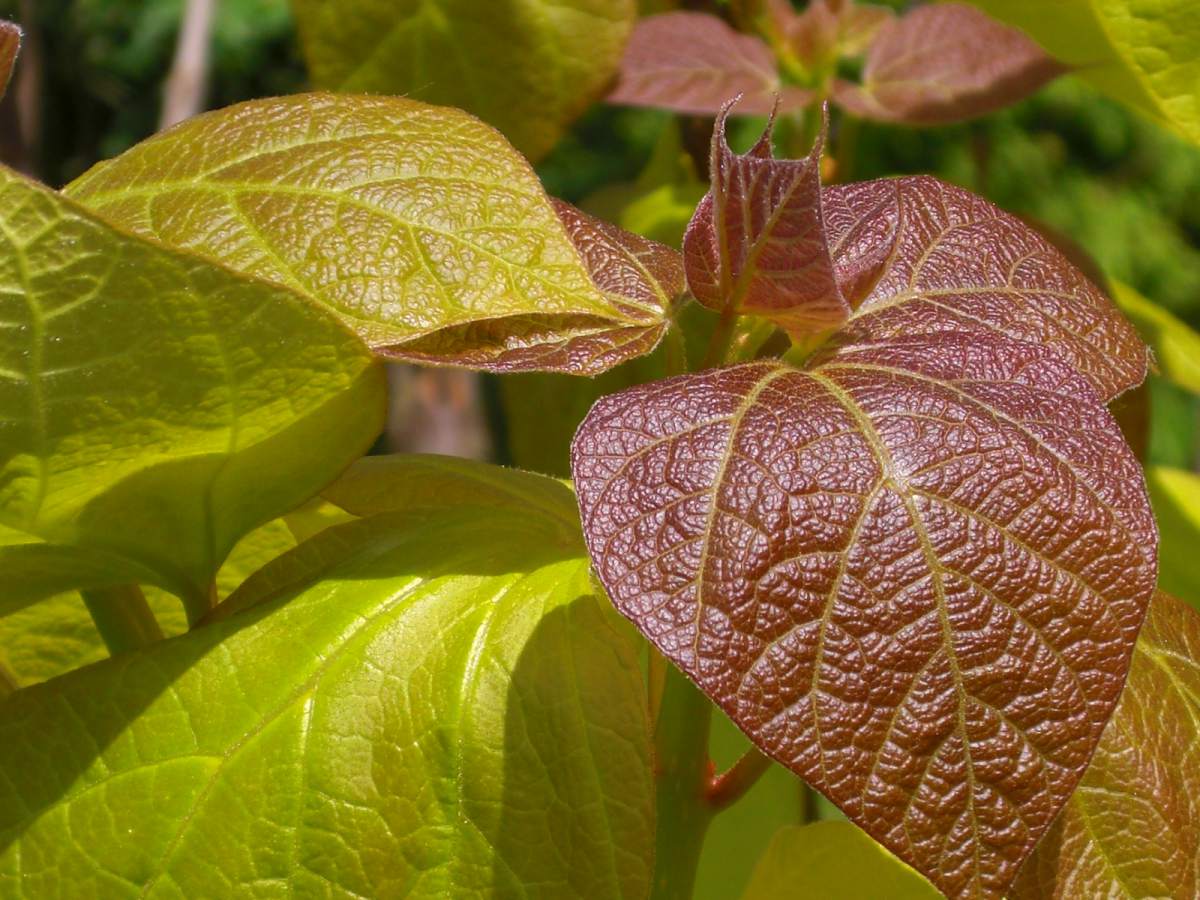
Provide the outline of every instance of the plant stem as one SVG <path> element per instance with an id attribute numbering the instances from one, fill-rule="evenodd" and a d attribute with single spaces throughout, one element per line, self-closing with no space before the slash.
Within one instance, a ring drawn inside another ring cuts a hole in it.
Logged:
<path id="1" fill-rule="evenodd" d="M 682 374 L 688 371 L 686 347 L 682 331 L 677 322 L 673 322 L 664 337 L 666 374 L 670 376 Z"/>
<path id="2" fill-rule="evenodd" d="M 738 315 L 733 309 L 727 308 L 721 312 L 719 320 L 712 333 L 708 347 L 700 368 L 705 369 L 718 366 L 725 362 L 738 320 Z"/>
<path id="3" fill-rule="evenodd" d="M 657 787 L 656 870 L 651 900 L 691 900 L 701 848 L 714 811 L 708 800 L 708 789 L 712 768 L 708 753 L 708 745 L 712 707 L 710 702 L 698 688 L 673 665 L 668 664 L 656 727 L 655 744 Z"/>
<path id="4" fill-rule="evenodd" d="M 732 767 L 712 780 L 708 792 L 708 802 L 713 811 L 721 811 L 739 801 L 772 765 L 772 760 L 755 747 L 751 747 Z"/>
<path id="5" fill-rule="evenodd" d="M 148 605 L 140 588 L 136 585 L 124 585 L 115 587 L 81 591 L 82 597 L 101 637 L 112 655 L 144 646 L 164 638 L 162 632 Z"/>

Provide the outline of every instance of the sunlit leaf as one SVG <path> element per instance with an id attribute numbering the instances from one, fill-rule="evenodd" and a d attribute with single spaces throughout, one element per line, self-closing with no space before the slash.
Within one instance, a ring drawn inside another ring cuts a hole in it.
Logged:
<path id="1" fill-rule="evenodd" d="M 856 116 L 916 124 L 938 124 L 958 121 L 985 114 L 1024 98 L 1063 72 L 1064 68 L 1021 32 L 1000 23 L 969 6 L 957 2 L 920 6 L 882 25 L 867 51 L 861 85 L 841 80 L 834 82 L 833 97 Z"/>
<path id="2" fill-rule="evenodd" d="M 126 582 L 156 584 L 201 605 L 207 600 L 210 580 L 243 534 L 304 501 L 368 447 L 382 425 L 385 380 L 359 340 L 332 317 L 297 294 L 115 230 L 71 202 L 6 170 L 0 170 L 0 433 L 0 569 L 6 577 L 0 605 L 4 612 L 65 589 Z"/>
<path id="3" fill-rule="evenodd" d="M 0 20 L 0 99 L 4 96 L 19 52 L 22 40 L 22 31 L 17 25 L 11 22 Z"/>
<path id="4" fill-rule="evenodd" d="M 1192 0 L 1054 0 L 1053 15 L 1047 15 L 1046 0 L 970 0 L 974 4 L 1003 21 L 1022 29 L 1057 59 L 1073 68 L 1080 78 L 1114 98 L 1169 127 L 1194 143 L 1200 143 L 1200 5 Z"/>
<path id="5" fill-rule="evenodd" d="M 598 288 L 530 166 L 493 129 L 462 112 L 397 98 L 316 95 L 254 101 L 195 118 L 89 170 L 66 191 L 109 219 L 256 276 L 284 284 L 334 309 L 379 353 L 393 358 L 464 365 L 500 371 L 543 369 L 591 374 L 653 347 L 663 330 L 664 309 L 633 297 L 614 298 Z"/>
<path id="6" fill-rule="evenodd" d="M 750 884 L 742 895 L 742 900 L 813 900 L 824 897 L 836 897 L 840 900 L 938 900 L 942 895 L 924 879 L 853 825 L 846 822 L 823 822 L 805 826 L 794 826 L 778 831 L 759 860 Z"/>
<path id="7" fill-rule="evenodd" d="M 1185 323 L 1166 310 L 1144 297 L 1127 284 L 1115 280 L 1111 282 L 1114 299 L 1123 312 L 1134 322 L 1143 338 L 1148 342 L 1154 352 L 1156 365 L 1163 376 L 1181 387 L 1200 395 L 1200 336 Z"/>
<path id="8" fill-rule="evenodd" d="M 761 38 L 738 33 L 717 16 L 695 12 L 674 12 L 639 20 L 626 47 L 616 88 L 607 98 L 611 103 L 664 108 L 686 113 L 715 115 L 734 97 L 743 96 L 735 112 L 742 114 L 767 114 L 773 109 L 777 95 L 783 110 L 799 108 L 811 100 L 810 92 L 781 84 L 773 52 Z"/>
<path id="9" fill-rule="evenodd" d="M 253 577 L 227 608 L 246 610 L 155 646 L 10 695 L 0 711 L 0 894 L 89 896 L 236 896 L 281 890 L 298 895 L 455 897 L 489 893 L 522 894 L 535 885 L 548 896 L 629 897 L 648 894 L 653 844 L 653 796 L 644 690 L 633 651 L 593 595 L 581 540 L 560 523 L 575 510 L 568 488 L 548 481 L 546 497 L 557 495 L 555 516 L 519 502 L 420 514 L 387 513 L 332 527 Z"/>
<path id="10" fill-rule="evenodd" d="M 635 0 L 414 0 L 293 0 L 301 41 L 313 80 L 318 86 L 343 91 L 404 95 L 429 102 L 464 108 L 500 129 L 527 157 L 537 160 L 555 145 L 569 123 L 602 95 L 613 77 L 636 14 Z"/>
<path id="11" fill-rule="evenodd" d="M 1023 868 L 1011 897 L 1015 900 L 1071 900 L 1107 897 L 1195 897 L 1200 891 L 1200 616 L 1177 600 L 1160 591 L 1151 604 L 1135 650 L 1126 688 L 1084 777 L 1062 814 Z"/>
<path id="12" fill-rule="evenodd" d="M 771 158 L 770 127 L 746 155 L 732 152 L 724 134 L 728 106 L 717 119 L 712 142 L 711 188 L 698 207 L 684 237 L 684 258 L 688 287 L 699 302 L 714 310 L 764 315 L 796 337 L 833 327 L 845 320 L 850 311 L 835 280 L 822 214 L 819 163 L 823 143 L 819 140 L 804 160 L 778 160 Z"/>
<path id="13" fill-rule="evenodd" d="M 879 180 L 827 188 L 823 192 L 825 222 L 838 279 L 856 312 L 844 330 L 849 339 L 870 340 L 922 333 L 967 332 L 997 333 L 1050 348 L 1086 376 L 1106 401 L 1143 381 L 1148 350 L 1110 300 L 1041 235 L 1021 221 L 971 193 L 927 176 Z"/>
<path id="14" fill-rule="evenodd" d="M 669 379 L 601 399 L 581 426 L 573 448 L 573 472 L 593 564 L 613 603 L 766 751 L 836 802 L 850 818 L 952 897 L 1001 895 L 1082 774 L 1124 682 L 1129 655 L 1155 582 L 1155 531 L 1138 464 L 1089 382 L 1048 349 L 985 330 L 889 338 L 828 351 L 806 370 L 771 360 Z"/>
<path id="15" fill-rule="evenodd" d="M 770 27 L 805 66 L 818 71 L 833 64 L 841 56 L 857 56 L 864 52 L 881 27 L 894 17 L 894 11 L 886 7 L 835 0 L 813 0 L 800 12 L 796 11 L 790 0 L 773 0 L 768 5 Z"/>
<path id="16" fill-rule="evenodd" d="M 1153 466 L 1146 469 L 1146 479 L 1150 497 L 1157 519 L 1161 538 L 1160 553 L 1159 586 L 1165 591 L 1183 599 L 1200 611 L 1200 562 L 1197 557 L 1200 546 L 1200 475 L 1186 470 L 1161 466 Z"/>

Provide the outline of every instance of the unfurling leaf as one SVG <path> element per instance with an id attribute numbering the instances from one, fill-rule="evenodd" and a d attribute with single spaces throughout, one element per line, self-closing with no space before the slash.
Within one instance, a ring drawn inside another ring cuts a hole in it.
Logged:
<path id="1" fill-rule="evenodd" d="M 509 473 L 493 468 L 478 480 L 498 488 L 487 506 L 384 513 L 330 528 L 258 573 L 219 612 L 244 609 L 185 635 L 9 695 L 0 710 L 0 895 L 242 897 L 280 889 L 297 895 L 451 897 L 524 894 L 534 884 L 547 896 L 646 897 L 653 871 L 653 783 L 644 693 L 634 649 L 593 592 L 570 490 L 548 478 L 536 489 L 543 506 L 532 510 L 520 499 L 533 475 L 519 475 L 509 503 L 499 500 Z"/>
<path id="2" fill-rule="evenodd" d="M 1021 32 L 996 21 L 972 7 L 957 3 L 944 3 L 918 7 L 881 25 L 867 51 L 861 86 L 842 80 L 834 81 L 833 97 L 856 116 L 882 120 L 927 125 L 955 122 L 981 115 L 1020 100 L 1067 70 Z"/>
<path id="3" fill-rule="evenodd" d="M 22 32 L 19 26 L 11 22 L 0 20 L 0 98 L 4 97 L 19 52 L 22 40 Z"/>
<path id="4" fill-rule="evenodd" d="M 1026 224 L 972 193 L 924 175 L 880 180 L 827 188 L 823 194 L 825 224 L 838 279 L 856 312 L 844 330 L 848 340 L 875 340 L 922 333 L 973 332 L 996 333 L 1049 348 L 1085 375 L 1105 402 L 1142 382 L 1147 368 L 1147 349 L 1110 300 L 1045 239 Z"/>
<path id="5" fill-rule="evenodd" d="M 0 612 L 62 591 L 124 583 L 155 584 L 205 606 L 211 579 L 241 536 L 306 500 L 367 449 L 382 426 L 386 396 L 382 371 L 356 336 L 324 310 L 290 290 L 239 274 L 188 253 L 171 250 L 116 229 L 54 192 L 0 168 L 0 502 Z"/>
<path id="6" fill-rule="evenodd" d="M 1107 897 L 1152 897 L 1191 898 L 1200 895 L 1200 616 L 1174 598 L 1161 592 L 1155 595 L 1136 646 L 1126 687 L 1081 783 L 1052 828 L 1025 865 L 1010 896 L 1014 900 L 1071 900 Z"/>
<path id="7" fill-rule="evenodd" d="M 823 219 L 819 168 L 822 140 L 818 138 L 808 158 L 801 160 L 775 160 L 770 152 L 771 125 L 747 154 L 735 154 L 728 145 L 725 132 L 728 104 L 717 120 L 712 141 L 711 188 L 698 207 L 684 237 L 684 261 L 688 286 L 699 303 L 726 314 L 755 314 L 770 319 L 797 338 L 835 326 L 846 320 L 849 310 L 834 275 Z"/>
<path id="8" fill-rule="evenodd" d="M 392 358 L 502 371 L 549 370 L 591 375 L 652 348 L 665 329 L 665 310 L 657 301 L 669 291 L 658 284 L 598 288 L 560 218 L 530 167 L 495 130 L 463 112 L 396 98 L 316 94 L 255 101 L 196 117 L 92 169 L 65 191 L 113 221 L 259 277 L 288 286 L 332 308 L 378 353 Z M 655 257 L 646 273 L 671 278 L 668 249 L 652 252 L 638 244 L 637 253 Z"/>
<path id="9" fill-rule="evenodd" d="M 625 49 L 618 84 L 607 100 L 612 103 L 655 107 L 696 114 L 713 114 L 723 109 L 732 96 L 743 95 L 738 111 L 745 114 L 767 114 L 775 107 L 777 94 L 783 110 L 799 108 L 811 99 L 810 92 L 781 84 L 774 55 L 765 42 L 754 36 L 740 34 L 714 15 L 692 12 L 674 12 L 642 19 L 636 26 Z"/>
<path id="10" fill-rule="evenodd" d="M 775 31 L 806 66 L 815 69 L 830 65 L 840 56 L 858 56 L 867 48 L 879 29 L 896 15 L 890 8 L 865 4 L 840 2 L 840 0 L 812 0 L 803 12 L 797 13 L 790 0 L 772 0 L 769 9 L 771 26 Z"/>
<path id="11" fill-rule="evenodd" d="M 454 0 L 364 2 L 360 0 L 293 0 L 301 42 L 315 85 L 340 91 L 411 96 L 415 99 L 467 109 L 501 130 L 528 158 L 539 160 L 560 138 L 568 125 L 602 95 L 610 84 L 637 13 L 634 0 Z"/>
<path id="12" fill-rule="evenodd" d="M 988 333 L 917 336 L 841 349 L 806 371 L 770 361 L 669 379 L 602 399 L 582 425 L 573 448 L 573 472 L 592 560 L 614 604 L 767 752 L 836 802 L 850 818 L 954 898 L 1000 895 L 1072 791 L 1120 694 L 1132 646 L 1154 585 L 1156 534 L 1137 463 L 1087 381 L 1042 348 Z"/>

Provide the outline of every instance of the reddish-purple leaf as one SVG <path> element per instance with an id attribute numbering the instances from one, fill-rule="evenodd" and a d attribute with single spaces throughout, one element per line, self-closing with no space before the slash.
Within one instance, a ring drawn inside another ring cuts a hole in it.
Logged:
<path id="1" fill-rule="evenodd" d="M 803 107 L 811 97 L 811 92 L 781 84 L 774 56 L 767 44 L 757 37 L 740 34 L 716 16 L 691 12 L 674 12 L 646 18 L 637 23 L 625 51 L 617 86 L 608 99 L 611 103 L 664 108 L 686 113 L 714 114 L 739 93 L 743 99 L 738 111 L 743 114 L 768 114 L 778 98 L 783 110 Z"/>
<path id="2" fill-rule="evenodd" d="M 1077 791 L 1021 871 L 1010 897 L 1014 900 L 1078 900 L 1082 898 L 1153 897 L 1195 898 L 1200 895 L 1200 617 L 1183 602 L 1159 591 L 1153 599 L 1139 638 L 1124 693 Z"/>
<path id="3" fill-rule="evenodd" d="M 594 218 L 563 201 L 552 198 L 552 204 L 596 286 L 629 321 L 645 323 L 619 327 L 608 317 L 528 315 L 498 318 L 442 330 L 426 338 L 407 342 L 402 349 L 403 358 L 417 362 L 454 364 L 498 372 L 559 371 L 588 375 L 601 373 L 626 360 L 651 353 L 670 325 L 666 315 L 685 290 L 682 257 L 676 250 Z"/>
<path id="4" fill-rule="evenodd" d="M 631 389 L 599 401 L 581 427 L 572 450 L 573 472 L 591 559 L 612 601 L 768 753 L 819 789 L 868 832 L 954 897 L 1000 897 L 1079 780 L 1120 693 L 1137 633 L 1154 586 L 1156 534 L 1137 463 L 1089 382 L 1048 349 L 983 330 L 968 334 L 936 333 L 840 347 L 806 370 L 771 361 L 687 375 Z"/>
<path id="5" fill-rule="evenodd" d="M 850 311 L 835 279 L 823 222 L 819 166 L 822 143 L 819 138 L 808 157 L 802 160 L 778 160 L 771 158 L 770 127 L 747 154 L 734 154 L 725 137 L 726 108 L 717 119 L 712 142 L 711 189 L 698 206 L 683 238 L 684 261 L 689 289 L 699 302 L 715 310 L 755 314 L 768 318 L 796 337 L 832 328 L 845 320 Z"/>
<path id="6" fill-rule="evenodd" d="M 828 188 L 823 193 L 825 225 L 839 283 L 856 311 L 843 331 L 849 340 L 874 340 L 921 333 L 992 331 L 1050 348 L 1087 377 L 1105 401 L 1142 382 L 1147 366 L 1147 348 L 1110 300 L 1043 237 L 1023 222 L 964 190 L 925 176 L 881 180 Z"/>
<path id="7" fill-rule="evenodd" d="M 0 19 L 0 99 L 4 96 L 19 52 L 22 40 L 22 30 L 16 24 Z"/>
<path id="8" fill-rule="evenodd" d="M 937 124 L 959 121 L 981 115 L 1020 100 L 1066 70 L 1021 32 L 994 20 L 976 8 L 955 2 L 918 7 L 882 25 L 867 52 L 861 86 L 840 80 L 833 83 L 833 99 L 857 116 L 913 124 Z"/>

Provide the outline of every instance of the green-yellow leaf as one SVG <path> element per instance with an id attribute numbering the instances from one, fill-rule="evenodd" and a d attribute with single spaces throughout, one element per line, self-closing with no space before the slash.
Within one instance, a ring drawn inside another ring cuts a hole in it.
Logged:
<path id="1" fill-rule="evenodd" d="M 4 574 L 0 611 L 8 611 L 62 590 L 126 582 L 159 585 L 198 607 L 206 603 L 211 579 L 241 536 L 307 499 L 368 447 L 381 426 L 384 406 L 383 374 L 360 341 L 325 311 L 296 294 L 117 230 L 56 193 L 0 169 L 0 569 Z"/>
<path id="2" fill-rule="evenodd" d="M 969 0 L 997 18 L 1024 30 L 1058 60 L 1075 68 L 1078 76 L 1103 92 L 1160 122 L 1194 143 L 1200 143 L 1200 5 L 1193 0 L 1054 0 L 1051 10 L 1045 0 Z"/>
<path id="3" fill-rule="evenodd" d="M 285 285 L 335 310 L 377 353 L 401 359 L 462 365 L 499 371 L 550 370 L 591 375 L 653 348 L 665 327 L 664 292 L 651 265 L 620 282 L 640 289 L 622 296 L 598 286 L 559 214 L 526 161 L 495 130 L 463 112 L 399 98 L 311 94 L 249 102 L 194 118 L 95 167 L 65 190 L 108 219 L 255 276 Z"/>
<path id="4" fill-rule="evenodd" d="M 942 895 L 920 875 L 866 835 L 860 828 L 848 822 L 832 821 L 780 829 L 760 859 L 742 900 L 822 900 L 835 897 L 840 900 L 938 900 Z"/>
<path id="5" fill-rule="evenodd" d="M 1146 472 L 1147 486 L 1160 533 L 1159 560 L 1159 588 L 1186 601 L 1200 611 L 1200 561 L 1197 554 L 1200 549 L 1200 476 L 1185 470 L 1159 466 L 1148 468 Z"/>
<path id="6" fill-rule="evenodd" d="M 254 577 L 221 612 L 250 608 L 180 637 L 10 695 L 0 710 L 0 894 L 130 897 L 257 895 L 409 897 L 518 896 L 636 897 L 649 892 L 653 841 L 651 765 L 643 686 L 634 654 L 593 595 L 581 540 L 561 527 L 575 503 L 567 487 L 551 482 L 558 512 L 550 516 L 521 504 L 453 508 L 441 513 L 385 513 L 332 527 Z"/>
<path id="7" fill-rule="evenodd" d="M 499 128 L 528 157 L 537 160 L 555 144 L 569 123 L 602 95 L 614 75 L 637 11 L 634 0 L 412 0 L 293 0 L 301 41 L 313 80 L 318 86 L 345 91 L 402 94 L 431 102 L 465 108 Z"/>
<path id="8" fill-rule="evenodd" d="M 1162 375 L 1174 383 L 1200 395 L 1200 336 L 1185 323 L 1126 284 L 1112 279 L 1110 285 L 1114 299 L 1123 312 L 1133 321 L 1140 334 L 1154 350 L 1157 365 Z"/>

